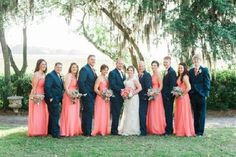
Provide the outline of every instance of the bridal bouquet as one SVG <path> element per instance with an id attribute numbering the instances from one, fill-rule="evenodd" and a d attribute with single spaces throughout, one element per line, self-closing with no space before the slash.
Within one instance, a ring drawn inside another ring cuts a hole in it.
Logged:
<path id="1" fill-rule="evenodd" d="M 129 87 L 125 87 L 127 88 L 121 89 L 121 95 L 123 98 L 124 99 L 130 99 L 133 95 L 133 89 Z"/>
<path id="2" fill-rule="evenodd" d="M 149 98 L 148 97 L 148 101 L 155 99 L 155 98 L 160 92 L 160 90 L 156 88 L 149 88 L 147 94 Z"/>
<path id="3" fill-rule="evenodd" d="M 183 96 L 184 93 L 183 92 L 181 89 L 182 88 L 180 88 L 177 86 L 172 88 L 174 89 L 170 92 L 174 95 L 178 94 L 179 96 Z"/>
<path id="4" fill-rule="evenodd" d="M 80 91 L 77 90 L 75 90 L 71 92 L 72 98 L 72 103 L 75 104 L 76 100 L 77 99 L 83 96 L 86 96 L 87 94 L 88 93 L 84 94 L 78 92 Z"/>
<path id="5" fill-rule="evenodd" d="M 109 101 L 110 99 L 110 97 L 114 97 L 113 91 L 110 89 L 106 89 L 102 91 L 102 95 L 105 101 Z"/>
<path id="6" fill-rule="evenodd" d="M 32 95 L 30 99 L 35 103 L 33 104 L 39 105 L 44 98 L 44 95 L 42 94 L 34 94 L 36 95 Z"/>

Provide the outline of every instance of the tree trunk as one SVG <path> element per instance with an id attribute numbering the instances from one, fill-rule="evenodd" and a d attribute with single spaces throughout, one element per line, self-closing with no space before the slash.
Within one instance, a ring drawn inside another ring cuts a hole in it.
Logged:
<path id="1" fill-rule="evenodd" d="M 5 81 L 6 83 L 10 83 L 10 62 L 9 58 L 10 58 L 8 50 L 6 41 L 5 37 L 5 33 L 4 28 L 0 26 L 0 39 L 2 50 L 4 62 L 4 71 Z"/>
<path id="2" fill-rule="evenodd" d="M 23 64 L 21 69 L 20 71 L 18 67 L 17 66 L 17 65 L 14 60 L 12 52 L 9 46 L 7 45 L 8 50 L 10 58 L 11 65 L 14 71 L 17 76 L 18 77 L 19 77 L 25 74 L 27 67 L 27 27 L 24 27 L 23 30 Z"/>
<path id="3" fill-rule="evenodd" d="M 136 68 L 137 71 L 138 68 L 138 63 L 136 55 L 134 54 L 133 47 L 130 47 L 129 49 L 131 56 L 132 65 Z"/>
<path id="4" fill-rule="evenodd" d="M 25 74 L 28 64 L 27 66 L 27 29 L 26 25 L 23 29 L 23 65 L 21 71 L 22 74 Z"/>
<path id="5" fill-rule="evenodd" d="M 10 58 L 8 50 L 6 41 L 5 36 L 5 32 L 3 26 L 0 21 L 0 41 L 3 55 L 4 63 L 4 69 L 5 85 L 5 90 L 2 97 L 3 97 L 3 109 L 6 110 L 8 105 L 8 101 L 7 98 L 11 93 L 11 82 L 10 65 L 10 61 L 9 57 Z"/>

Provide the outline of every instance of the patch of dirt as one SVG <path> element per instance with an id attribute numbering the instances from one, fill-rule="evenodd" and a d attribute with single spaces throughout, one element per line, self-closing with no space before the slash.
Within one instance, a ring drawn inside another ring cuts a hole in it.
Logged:
<path id="1" fill-rule="evenodd" d="M 208 112 L 207 110 L 207 115 L 213 117 L 232 117 L 236 116 L 236 110 L 232 110 L 220 111 L 209 110 Z"/>
<path id="2" fill-rule="evenodd" d="M 236 110 L 231 110 L 227 111 L 208 111 L 207 117 L 206 120 L 206 127 L 209 128 L 215 128 L 232 127 L 236 127 Z M 5 111 L 0 111 L 0 126 L 3 125 L 8 124 L 6 125 L 23 126 L 27 126 L 27 121 L 28 117 L 27 112 L 21 112 L 17 114 L 12 111 L 8 111 L 4 112 Z"/>

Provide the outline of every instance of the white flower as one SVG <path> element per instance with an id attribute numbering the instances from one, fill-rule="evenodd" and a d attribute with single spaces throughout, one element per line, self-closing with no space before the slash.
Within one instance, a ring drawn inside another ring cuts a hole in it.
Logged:
<path id="1" fill-rule="evenodd" d="M 200 68 L 198 71 L 199 75 L 202 71 Z"/>
<path id="2" fill-rule="evenodd" d="M 130 92 L 129 94 L 128 94 L 129 99 L 130 98 L 134 95 Z"/>

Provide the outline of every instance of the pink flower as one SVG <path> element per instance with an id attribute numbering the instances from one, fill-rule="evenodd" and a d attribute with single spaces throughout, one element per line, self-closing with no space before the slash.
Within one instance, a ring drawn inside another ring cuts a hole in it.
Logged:
<path id="1" fill-rule="evenodd" d="M 129 87 L 125 87 L 127 88 L 121 89 L 121 95 L 123 98 L 124 99 L 128 99 L 132 97 L 133 95 L 133 89 Z"/>

